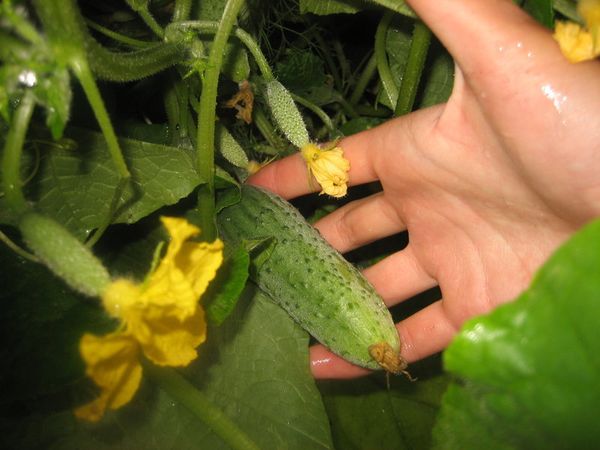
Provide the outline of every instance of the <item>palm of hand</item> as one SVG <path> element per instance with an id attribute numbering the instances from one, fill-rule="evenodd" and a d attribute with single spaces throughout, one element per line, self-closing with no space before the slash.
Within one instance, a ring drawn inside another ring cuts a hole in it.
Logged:
<path id="1" fill-rule="evenodd" d="M 343 252 L 407 228 L 410 242 L 407 247 L 364 272 L 390 306 L 438 284 L 444 298 L 398 324 L 405 359 L 413 361 L 443 349 L 464 321 L 514 298 L 530 281 L 533 273 L 562 241 L 599 211 L 598 201 L 594 204 L 600 185 L 596 180 L 600 162 L 594 153 L 600 138 L 597 110 L 600 103 L 600 90 L 594 82 L 600 73 L 597 62 L 574 67 L 565 61 L 549 35 L 514 8 L 510 1 L 500 6 L 471 0 L 454 7 L 450 21 L 440 5 L 429 11 L 428 2 L 411 2 L 422 17 L 435 23 L 436 15 L 445 18 L 437 33 L 458 62 L 457 76 L 452 96 L 447 103 L 400 118 L 367 132 L 345 139 L 342 144 L 351 163 L 350 183 L 357 184 L 379 179 L 384 189 L 377 195 L 348 204 L 315 224 L 330 243 Z M 291 157 L 264 170 L 252 180 L 289 198 L 307 192 L 305 172 L 298 158 Z M 313 348 L 313 372 L 318 376 L 353 376 L 361 371 L 329 355 L 322 347 Z M 472 23 L 485 24 L 497 27 L 491 39 L 470 50 L 463 48 L 475 31 Z M 580 119 L 587 110 L 595 125 Z"/>

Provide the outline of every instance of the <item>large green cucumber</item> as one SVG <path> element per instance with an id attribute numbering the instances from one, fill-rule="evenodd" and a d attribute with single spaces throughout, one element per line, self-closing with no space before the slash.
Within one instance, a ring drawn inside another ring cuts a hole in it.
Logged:
<path id="1" fill-rule="evenodd" d="M 239 243 L 273 237 L 275 242 L 270 253 L 254 276 L 254 281 L 270 298 L 281 306 L 306 330 L 329 349 L 350 362 L 371 369 L 383 368 L 392 373 L 405 373 L 406 364 L 400 355 L 401 346 L 398 334 L 390 314 L 381 298 L 362 274 L 339 253 L 331 247 L 291 204 L 279 197 L 260 188 L 244 185 L 241 190 L 241 201 L 222 210 L 218 217 L 219 230 L 226 241 Z"/>

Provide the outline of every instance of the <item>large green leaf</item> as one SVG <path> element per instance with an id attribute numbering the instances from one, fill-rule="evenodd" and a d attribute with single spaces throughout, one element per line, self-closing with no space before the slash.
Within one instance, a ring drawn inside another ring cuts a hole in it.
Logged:
<path id="1" fill-rule="evenodd" d="M 438 449 L 474 448 L 501 449 L 596 448 L 600 439 L 598 416 L 600 400 L 600 335 L 598 324 L 600 320 L 600 222 L 596 221 L 581 231 L 555 253 L 536 276 L 531 287 L 514 302 L 500 307 L 491 313 L 468 322 L 445 353 L 445 367 L 458 378 L 446 394 L 435 435 Z"/>
<path id="2" fill-rule="evenodd" d="M 84 237 L 88 232 L 101 225 L 107 218 L 119 179 L 108 154 L 105 142 L 101 134 L 79 129 L 69 129 L 66 135 L 77 143 L 75 149 L 55 146 L 51 143 L 39 143 L 41 158 L 39 169 L 36 176 L 27 186 L 27 197 L 36 203 L 37 208 L 57 220 L 79 237 Z M 122 193 L 114 223 L 133 223 L 163 206 L 173 204 L 189 194 L 200 182 L 195 167 L 192 154 L 189 150 L 128 139 L 120 139 L 120 144 L 132 176 L 131 180 Z"/>
<path id="3" fill-rule="evenodd" d="M 84 376 L 77 350 L 79 336 L 86 330 L 102 332 L 115 323 L 107 320 L 95 300 L 86 299 L 72 293 L 42 266 L 26 262 L 0 247 L 3 314 L 0 321 L 0 335 L 3 339 L 0 402 L 0 448 L 31 449 L 199 449 L 224 449 L 228 448 L 205 424 L 146 376 L 132 403 L 115 412 L 109 412 L 99 424 L 90 425 L 75 420 L 72 407 L 84 403 L 95 391 Z M 262 448 L 321 449 L 332 448 L 327 418 L 319 393 L 309 372 L 308 353 L 308 336 L 283 311 L 260 294 L 248 290 L 233 313 L 222 326 L 209 328 L 207 342 L 201 346 L 198 361 L 181 372 L 183 376 L 205 395 Z M 164 232 L 155 226 L 157 220 L 151 218 L 133 226 L 112 227 L 102 241 L 104 245 L 121 240 L 128 243 L 121 249 L 105 249 L 104 260 L 110 263 L 112 272 L 140 278 L 147 271 L 156 242 L 164 238 Z"/>
<path id="4" fill-rule="evenodd" d="M 441 401 L 442 396 L 448 383 L 448 377 L 439 373 L 439 358 L 433 358 L 421 365 L 411 366 L 411 374 L 418 376 L 417 382 L 411 382 L 403 377 L 394 377 L 389 380 L 389 388 L 386 384 L 385 376 L 375 375 L 358 380 L 332 381 L 323 382 L 319 384 L 330 419 L 336 448 L 347 450 L 373 449 L 384 450 L 408 450 L 429 449 L 431 442 L 431 432 Z"/>

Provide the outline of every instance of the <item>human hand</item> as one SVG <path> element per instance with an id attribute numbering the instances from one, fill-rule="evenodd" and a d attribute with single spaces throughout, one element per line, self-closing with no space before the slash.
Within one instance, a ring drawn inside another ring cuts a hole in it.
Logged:
<path id="1" fill-rule="evenodd" d="M 457 66 L 454 89 L 448 102 L 395 119 L 377 128 L 344 139 L 340 144 L 351 164 L 350 186 L 380 180 L 383 192 L 344 205 L 315 224 L 325 238 L 342 253 L 401 231 L 408 230 L 409 246 L 363 271 L 389 306 L 394 305 L 439 284 L 443 298 L 396 324 L 403 344 L 402 355 L 410 363 L 444 349 L 465 320 L 515 298 L 528 285 L 534 272 L 569 235 L 600 212 L 600 62 L 571 64 L 563 57 L 549 30 L 542 28 L 509 0 L 412 1 L 408 1 L 455 58 Z M 309 192 L 313 187 L 299 153 L 265 167 L 249 180 L 289 199 Z M 315 377 L 350 377 L 366 373 L 317 346 L 311 349 L 312 369 Z"/>

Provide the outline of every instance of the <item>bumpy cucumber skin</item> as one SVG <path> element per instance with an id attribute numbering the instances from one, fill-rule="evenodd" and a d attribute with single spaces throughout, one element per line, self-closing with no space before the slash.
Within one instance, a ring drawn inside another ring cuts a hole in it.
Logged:
<path id="1" fill-rule="evenodd" d="M 28 212 L 20 220 L 19 227 L 25 241 L 34 252 L 48 267 L 52 271 L 73 288 L 81 293 L 91 296 L 100 296 L 110 282 L 110 277 L 108 271 L 89 249 L 60 224 L 49 217 L 33 212 Z"/>
<path id="2" fill-rule="evenodd" d="M 309 135 L 302 117 L 293 99 L 288 91 L 281 83 L 276 80 L 271 80 L 266 84 L 265 95 L 266 99 L 276 123 L 291 143 L 300 148 L 309 143 Z"/>
<path id="3" fill-rule="evenodd" d="M 242 186 L 242 201 L 223 210 L 218 217 L 219 228 L 225 240 L 236 242 L 272 237 L 276 238 L 276 243 L 269 257 L 260 267 L 255 279 L 258 286 L 289 313 L 299 324 L 319 341 L 335 353 L 352 363 L 371 369 L 381 369 L 380 365 L 370 356 L 369 347 L 386 341 L 396 353 L 400 352 L 399 337 L 389 312 L 381 298 L 361 273 L 328 244 L 294 207 L 281 198 L 262 189 L 250 186 Z"/>

